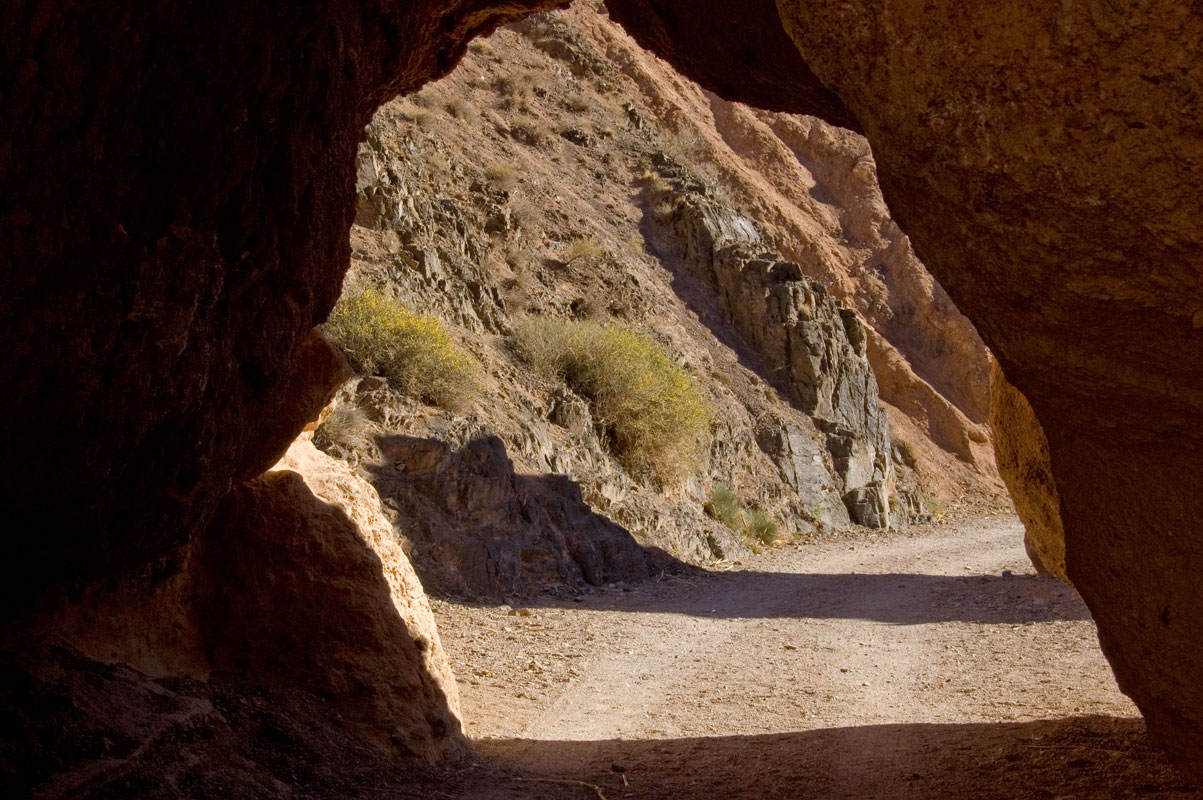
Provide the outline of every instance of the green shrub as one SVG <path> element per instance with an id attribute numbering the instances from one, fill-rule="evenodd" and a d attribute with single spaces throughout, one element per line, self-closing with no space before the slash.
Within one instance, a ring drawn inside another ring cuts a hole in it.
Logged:
<path id="1" fill-rule="evenodd" d="M 753 539 L 767 546 L 774 544 L 777 539 L 779 531 L 778 523 L 769 517 L 761 510 L 757 508 L 751 508 L 745 516 L 746 531 L 745 536 Z"/>
<path id="2" fill-rule="evenodd" d="M 610 432 L 616 454 L 633 474 L 652 474 L 669 483 L 696 472 L 707 459 L 714 413 L 696 381 L 673 361 L 651 337 L 626 329 L 584 321 L 573 321 L 542 317 L 530 317 L 516 328 L 517 348 L 526 361 L 549 377 L 561 380 L 591 401 L 595 418 Z"/>
<path id="3" fill-rule="evenodd" d="M 704 508 L 707 514 L 719 522 L 738 533 L 745 539 L 761 545 L 770 546 L 776 542 L 779 534 L 779 524 L 760 509 L 745 503 L 729 485 L 717 482 L 712 488 L 711 496 Z"/>
<path id="4" fill-rule="evenodd" d="M 711 497 L 703 508 L 712 518 L 734 530 L 742 532 L 743 526 L 743 503 L 733 489 L 728 484 L 718 483 L 713 486 Z"/>
<path id="5" fill-rule="evenodd" d="M 378 291 L 366 290 L 343 297 L 334 308 L 323 329 L 342 349 L 358 373 L 380 375 L 401 392 L 429 403 L 449 407 L 460 406 L 477 388 L 479 364 L 455 344 L 437 318 L 413 312 Z"/>

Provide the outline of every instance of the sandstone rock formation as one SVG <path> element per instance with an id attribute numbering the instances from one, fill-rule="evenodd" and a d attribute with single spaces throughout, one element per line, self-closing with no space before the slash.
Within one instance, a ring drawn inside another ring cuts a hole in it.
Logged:
<path id="1" fill-rule="evenodd" d="M 1195 563 L 1203 554 L 1195 492 L 1180 477 L 1194 472 L 1203 444 L 1203 355 L 1199 303 L 1203 236 L 1197 223 L 1203 204 L 1197 187 L 1203 176 L 1203 134 L 1197 102 L 1203 87 L 1203 15 L 1196 6 L 1167 3 L 1141 7 L 978 5 L 942 2 L 880 10 L 873 4 L 827 5 L 787 0 L 779 4 L 785 24 L 807 61 L 861 121 L 873 145 L 884 194 L 924 261 L 982 333 L 1014 385 L 1028 398 L 1047 436 L 1065 530 L 1068 576 L 1090 606 L 1120 684 L 1139 704 L 1153 732 L 1197 775 L 1203 775 L 1203 696 L 1200 691 L 1203 596 Z"/>
<path id="2" fill-rule="evenodd" d="M 335 714 L 381 754 L 434 762 L 462 748 L 456 689 L 425 594 L 383 513 L 375 490 L 344 463 L 315 449 L 307 433 L 294 443 L 273 470 L 237 488 L 221 505 L 212 525 L 153 573 L 132 581 L 90 585 L 73 601 L 69 600 L 6 633 L 4 650 L 27 651 L 15 644 L 25 638 L 45 642 L 40 655 L 28 653 L 17 661 L 22 672 L 63 673 L 64 688 L 46 688 L 48 692 L 75 691 L 69 667 L 97 670 L 81 663 L 89 659 L 117 665 L 115 691 L 154 695 L 162 691 L 146 681 L 171 676 L 222 680 L 223 692 L 251 694 L 264 690 L 321 700 L 325 715 Z M 112 764 L 111 779 L 134 765 Z M 81 720 L 80 724 L 124 724 L 116 720 Z M 63 645 L 79 652 L 75 657 L 58 652 Z M 196 713 L 211 713 L 201 702 Z"/>
<path id="3" fill-rule="evenodd" d="M 595 8 L 583 4 L 568 12 L 536 15 L 473 45 L 459 67 L 443 80 L 384 106 L 369 126 L 357 159 L 357 211 L 346 294 L 368 288 L 440 318 L 450 334 L 481 363 L 484 376 L 474 401 L 452 412 L 406 401 L 377 378 L 367 377 L 341 394 L 338 410 L 315 437 L 320 447 L 351 462 L 380 489 L 426 587 L 437 594 L 496 600 L 507 593 L 532 594 L 646 574 L 642 559 L 606 556 L 607 568 L 581 570 L 556 518 L 573 519 L 601 540 L 609 540 L 594 513 L 617 521 L 640 546 L 690 563 L 742 556 L 748 545 L 701 512 L 716 484 L 727 484 L 777 522 L 784 533 L 842 529 L 851 523 L 844 495 L 862 522 L 899 525 L 924 516 L 920 497 L 898 493 L 894 475 L 920 486 L 894 446 L 871 372 L 872 348 L 895 354 L 901 374 L 952 409 L 953 403 L 917 377 L 904 357 L 878 334 L 876 346 L 848 303 L 883 306 L 884 283 L 840 271 L 864 260 L 888 260 L 893 281 L 922 269 L 903 242 L 889 244 L 876 230 L 892 231 L 859 138 L 842 138 L 816 119 L 806 135 L 788 115 L 769 115 L 756 129 L 780 128 L 771 158 L 740 159 L 724 142 L 737 108 L 718 115 L 714 100 L 642 50 Z M 706 470 L 670 492 L 629 476 L 607 447 L 607 431 L 595 424 L 587 402 L 514 355 L 511 333 L 527 314 L 585 319 L 650 332 L 708 392 L 722 426 Z M 723 219 L 741 219 L 745 206 L 775 223 L 762 234 L 749 221 L 722 265 L 711 265 L 710 234 L 682 209 L 679 232 L 662 236 L 659 205 L 695 197 Z M 811 321 L 781 317 L 768 280 L 739 288 L 741 270 L 765 250 L 816 248 L 807 267 L 774 257 L 795 284 L 808 286 Z M 793 208 L 780 187 L 801 172 L 802 152 L 826 161 L 824 205 Z M 381 451 L 384 440 L 439 452 L 438 467 L 410 476 Z M 906 296 L 914 317 L 949 321 L 921 288 Z M 972 452 L 948 449 L 913 430 L 907 434 L 973 471 Z M 673 182 L 666 190 L 630 194 L 631 173 Z M 829 222 L 838 213 L 856 236 L 843 251 Z M 972 384 L 938 368 L 944 383 L 976 397 Z M 454 502 L 478 494 L 496 499 L 498 510 Z M 721 268 L 726 293 L 712 310 L 715 266 Z M 594 242 L 594 252 L 573 260 L 564 254 L 580 241 Z M 890 332 L 907 331 L 908 348 L 925 337 L 898 319 Z M 787 346 L 794 354 L 787 375 L 778 368 Z M 530 519 L 500 511 L 531 505 Z M 495 453 L 478 442 L 493 437 L 505 448 Z M 739 162 L 741 172 L 711 169 Z M 989 459 L 979 475 L 989 485 Z M 833 280 L 840 297 L 823 290 Z"/>
<path id="4" fill-rule="evenodd" d="M 472 37 L 553 2 L 326 3 L 292 16 L 250 6 L 80 8 L 68 2 L 7 4 L 0 14 L 0 79 L 4 99 L 0 114 L 0 226 L 0 337 L 6 344 L 0 362 L 7 389 L 0 407 L 5 442 L 24 456 L 0 470 L 0 495 L 17 531 L 34 522 L 54 536 L 4 535 L 0 543 L 0 604 L 7 612 L 52 585 L 108 575 L 163 555 L 203 528 L 233 483 L 263 471 L 317 409 L 295 407 L 294 377 L 320 384 L 301 342 L 333 305 L 348 258 L 347 232 L 353 217 L 354 156 L 364 125 L 381 102 L 450 70 Z M 72 487 L 70 503 L 59 501 L 66 486 Z"/>
<path id="5" fill-rule="evenodd" d="M 200 553 L 193 583 L 197 598 L 197 622 L 214 670 L 244 675 L 253 684 L 307 691 L 324 698 L 368 740 L 399 756 L 432 760 L 456 752 L 461 743 L 456 690 L 423 589 L 381 509 L 378 494 L 344 463 L 321 452 L 303 435 L 271 472 L 237 488 L 219 509 L 210 533 L 200 540 Z"/>
<path id="6" fill-rule="evenodd" d="M 991 384 L 992 390 L 990 419 L 999 470 L 1007 485 L 1017 512 L 1025 525 L 1025 544 L 1033 563 L 1041 574 L 1051 574 L 1067 582 L 1065 541 L 1060 509 L 1060 501 L 1049 458 L 1048 440 L 1027 399 L 1007 381 L 1000 367 L 995 364 Z"/>

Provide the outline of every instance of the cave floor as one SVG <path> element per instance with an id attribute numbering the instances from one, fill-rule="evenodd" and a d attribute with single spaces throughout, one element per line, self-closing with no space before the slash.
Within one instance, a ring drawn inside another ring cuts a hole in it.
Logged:
<path id="1" fill-rule="evenodd" d="M 459 682 L 466 728 L 476 754 L 432 784 L 429 796 L 451 798 L 986 798 L 1198 798 L 1148 743 L 1136 708 L 1120 693 L 1100 652 L 1088 612 L 1072 591 L 1054 579 L 1036 577 L 1022 550 L 1022 527 L 1013 516 L 1000 514 L 887 534 L 844 535 L 778 547 L 740 564 L 723 564 L 702 576 L 666 576 L 652 584 L 610 587 L 575 599 L 537 602 L 523 607 L 482 607 L 435 601 L 436 616 Z"/>

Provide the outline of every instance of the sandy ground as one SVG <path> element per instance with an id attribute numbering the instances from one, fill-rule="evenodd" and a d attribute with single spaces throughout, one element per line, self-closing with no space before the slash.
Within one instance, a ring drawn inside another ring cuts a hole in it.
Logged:
<path id="1" fill-rule="evenodd" d="M 1023 554 L 1020 524 L 1000 514 L 963 523 L 781 546 L 743 563 L 692 578 L 668 577 L 652 585 L 612 587 L 583 597 L 517 609 L 436 602 L 436 615 L 461 688 L 466 727 L 479 757 L 455 771 L 434 797 L 633 798 L 1197 798 L 1147 742 L 1136 708 L 1120 694 L 1097 644 L 1089 614 L 1073 592 L 1056 581 L 1036 577 Z"/>

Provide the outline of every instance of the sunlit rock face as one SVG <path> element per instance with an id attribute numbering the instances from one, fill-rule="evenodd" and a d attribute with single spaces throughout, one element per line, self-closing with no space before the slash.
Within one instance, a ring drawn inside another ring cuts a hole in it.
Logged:
<path id="1" fill-rule="evenodd" d="M 1038 573 L 1052 575 L 1067 583 L 1065 539 L 1060 514 L 1060 501 L 1049 458 L 1048 440 L 1027 399 L 1007 381 L 1000 367 L 995 363 L 991 379 L 990 425 L 1000 473 L 1006 483 L 1016 510 L 1025 527 L 1025 548 Z"/>
<path id="2" fill-rule="evenodd" d="M 332 306 L 349 259 L 348 232 L 354 213 L 354 156 L 364 126 L 379 103 L 449 71 L 472 37 L 549 2 L 355 2 L 331 0 L 294 8 L 229 2 L 155 5 L 127 2 L 86 5 L 62 1 L 7 3 L 0 13 L 0 314 L 3 438 L 10 454 L 0 469 L 0 493 L 10 521 L 0 542 L 0 606 L 10 611 L 45 586 L 105 575 L 159 557 L 203 527 L 230 486 L 266 470 L 314 412 L 304 401 L 322 394 L 296 385 L 331 383 L 338 373 L 304 337 Z"/>
<path id="3" fill-rule="evenodd" d="M 1015 386 L 1029 399 L 1048 441 L 1065 530 L 1068 575 L 1093 609 L 1103 645 L 1122 687 L 1138 701 L 1153 731 L 1197 775 L 1203 762 L 1203 592 L 1199 592 L 1203 545 L 1194 481 L 1203 445 L 1203 232 L 1199 225 L 1203 171 L 1203 14 L 1196 4 L 1161 2 L 1142 5 L 924 2 L 780 2 L 747 4 L 740 30 L 776 52 L 781 21 L 808 67 L 777 83 L 783 97 L 765 97 L 765 82 L 748 79 L 758 101 L 824 116 L 830 106 L 814 88 L 820 84 L 838 95 L 872 142 L 884 196 L 923 261 L 980 330 Z M 610 0 L 610 8 L 634 34 L 700 81 L 721 91 L 743 52 L 723 34 L 724 4 L 649 0 Z M 769 56 L 743 57 L 743 68 L 754 75 Z M 700 63 L 701 41 L 721 54 L 708 65 Z"/>

